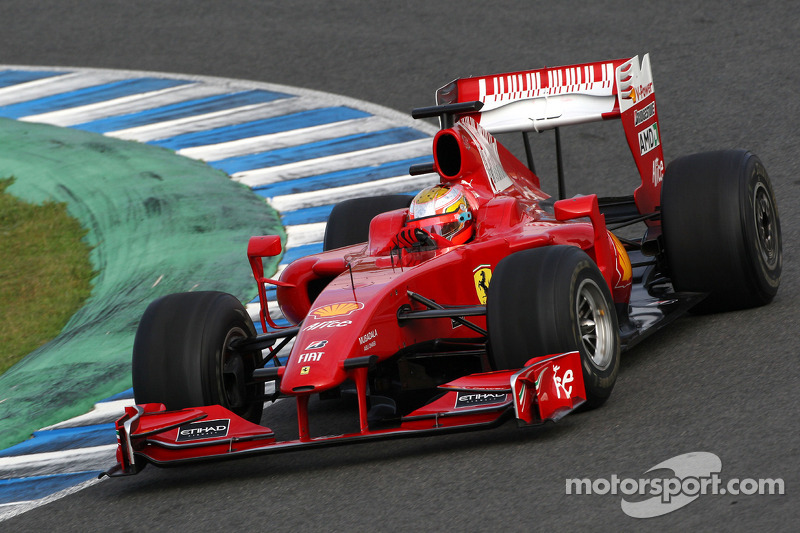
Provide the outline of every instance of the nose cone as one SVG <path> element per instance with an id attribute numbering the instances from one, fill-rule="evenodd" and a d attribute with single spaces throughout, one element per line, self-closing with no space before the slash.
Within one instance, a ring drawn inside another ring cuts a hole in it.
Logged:
<path id="1" fill-rule="evenodd" d="M 281 393 L 289 395 L 299 395 L 324 391 L 338 386 L 349 377 L 352 370 L 345 370 L 346 359 L 374 355 L 384 359 L 393 355 L 402 343 L 401 334 L 397 325 L 397 309 L 408 300 L 405 294 L 406 277 L 412 270 L 394 268 L 388 261 L 385 267 L 377 267 L 374 258 L 362 258 L 353 265 L 351 269 L 333 279 L 317 297 L 311 309 L 303 320 L 287 363 L 280 385 Z"/>
<path id="2" fill-rule="evenodd" d="M 310 313 L 304 321 L 287 364 L 281 383 L 281 392 L 288 395 L 323 391 L 339 385 L 347 376 L 342 363 L 353 349 L 354 333 L 357 327 L 352 319 L 344 315 L 321 319 Z"/>

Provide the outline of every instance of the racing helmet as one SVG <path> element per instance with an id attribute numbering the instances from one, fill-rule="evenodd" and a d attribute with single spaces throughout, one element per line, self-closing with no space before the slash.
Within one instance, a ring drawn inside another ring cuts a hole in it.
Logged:
<path id="1" fill-rule="evenodd" d="M 470 193 L 461 185 L 438 184 L 421 190 L 412 201 L 409 208 L 409 219 L 408 226 L 421 228 L 432 234 L 437 234 L 456 245 L 465 243 L 473 236 L 474 228 L 472 209 L 473 201 Z"/>

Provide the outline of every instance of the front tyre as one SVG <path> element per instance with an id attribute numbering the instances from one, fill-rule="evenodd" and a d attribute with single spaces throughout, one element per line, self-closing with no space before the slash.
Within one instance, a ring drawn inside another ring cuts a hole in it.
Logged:
<path id="1" fill-rule="evenodd" d="M 620 350 L 617 318 L 609 289 L 597 266 L 582 250 L 571 246 L 551 246 L 514 253 L 499 262 L 492 276 L 487 298 L 487 324 L 489 333 L 490 355 L 496 369 L 508 369 L 521 368 L 525 362 L 534 357 L 573 351 L 580 352 L 588 408 L 600 406 L 610 395 L 618 375 Z"/>
<path id="2" fill-rule="evenodd" d="M 208 405 L 221 405 L 251 422 L 259 423 L 263 412 L 263 385 L 248 383 L 253 370 L 264 365 L 260 351 L 241 353 L 229 349 L 231 342 L 237 339 L 255 337 L 255 330 L 252 321 L 240 302 L 232 295 L 220 292 L 175 293 L 158 299 L 149 305 L 140 322 L 134 342 L 132 372 L 135 403 L 163 403 L 169 410 Z"/>

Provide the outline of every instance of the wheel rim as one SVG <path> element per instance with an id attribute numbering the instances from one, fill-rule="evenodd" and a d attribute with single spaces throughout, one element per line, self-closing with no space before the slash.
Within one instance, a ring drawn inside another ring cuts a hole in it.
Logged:
<path id="1" fill-rule="evenodd" d="M 777 219 L 774 207 L 769 193 L 763 183 L 758 182 L 754 194 L 754 214 L 759 252 L 762 260 L 769 269 L 774 269 L 778 263 L 779 235 L 775 223 Z"/>
<path id="2" fill-rule="evenodd" d="M 575 308 L 583 349 L 596 368 L 603 370 L 607 369 L 611 364 L 614 357 L 613 328 L 612 316 L 608 305 L 598 285 L 592 279 L 584 279 L 578 288 Z"/>

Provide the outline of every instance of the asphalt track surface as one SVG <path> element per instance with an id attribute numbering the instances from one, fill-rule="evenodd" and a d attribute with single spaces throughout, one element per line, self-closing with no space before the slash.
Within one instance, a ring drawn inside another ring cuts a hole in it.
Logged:
<path id="1" fill-rule="evenodd" d="M 797 442 L 800 371 L 797 363 L 795 303 L 799 296 L 797 259 L 799 190 L 796 132 L 800 70 L 794 54 L 800 35 L 800 8 L 789 2 L 673 2 L 647 6 L 612 2 L 531 4 L 520 2 L 403 2 L 368 8 L 360 3 L 174 2 L 37 2 L 8 1 L 0 4 L 2 59 L 4 63 L 155 70 L 259 80 L 344 94 L 404 111 L 431 103 L 434 89 L 456 77 L 651 53 L 666 160 L 704 150 L 745 147 L 760 155 L 771 175 L 782 219 L 784 262 L 782 287 L 773 305 L 749 311 L 686 318 L 625 354 L 614 395 L 602 409 L 564 419 L 556 426 L 521 431 L 511 424 L 486 432 L 324 449 L 172 470 L 148 468 L 137 477 L 107 481 L 4 522 L 3 531 L 174 530 L 190 528 L 296 530 L 579 530 L 795 530 L 799 517 L 800 448 Z M 707 451 L 722 458 L 722 478 L 783 478 L 785 496 L 703 495 L 684 508 L 658 518 L 632 519 L 620 511 L 620 495 L 565 495 L 566 478 L 639 478 L 651 467 L 675 455 Z M 600 124 L 562 130 L 568 192 L 627 193 L 635 176 L 618 124 Z M 545 155 L 540 169 L 545 186 L 553 183 L 554 165 Z M 542 135 L 543 154 L 550 141 Z"/>

